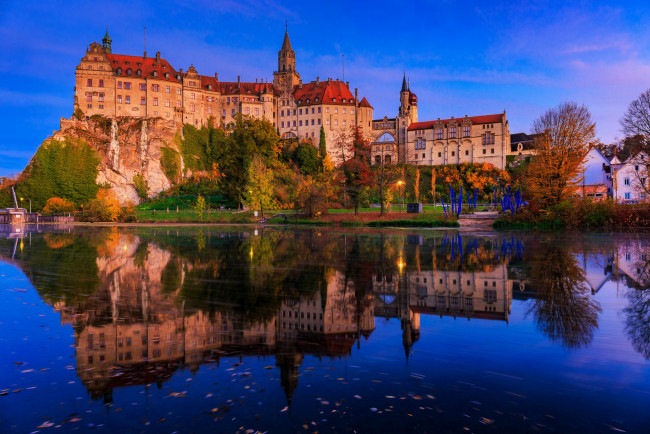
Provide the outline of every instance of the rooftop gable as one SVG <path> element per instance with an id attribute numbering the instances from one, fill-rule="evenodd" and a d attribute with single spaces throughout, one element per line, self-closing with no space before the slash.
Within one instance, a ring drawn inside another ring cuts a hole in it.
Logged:
<path id="1" fill-rule="evenodd" d="M 147 78 L 153 78 L 175 82 L 179 82 L 177 78 L 178 72 L 171 66 L 167 60 L 157 56 L 152 58 L 148 57 L 135 56 L 115 54 L 106 54 L 112 69 L 118 76 L 124 77 Z M 132 74 L 126 74 L 130 69 Z M 137 72 L 139 70 L 142 72 L 139 76 Z"/>
<path id="2" fill-rule="evenodd" d="M 318 104 L 354 104 L 354 97 L 344 82 L 337 80 L 328 80 L 326 81 L 314 81 L 304 84 L 295 86 L 293 93 L 294 100 L 298 103 L 299 106 Z"/>

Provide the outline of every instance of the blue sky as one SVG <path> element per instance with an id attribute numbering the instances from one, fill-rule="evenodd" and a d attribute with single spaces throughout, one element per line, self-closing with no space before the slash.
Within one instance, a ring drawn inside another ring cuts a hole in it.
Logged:
<path id="1" fill-rule="evenodd" d="M 67 1 L 0 1 L 0 116 L 3 134 L 0 140 L 0 177 L 21 171 L 42 141 L 59 127 L 59 118 L 71 116 L 75 68 L 89 43 L 102 38 L 108 23 L 115 53 L 140 54 L 143 50 L 143 28 L 147 26 L 147 49 L 151 56 L 158 50 L 176 68 L 186 69 L 192 63 L 202 75 L 218 72 L 220 80 L 272 79 L 287 19 L 298 68 L 304 81 L 327 77 L 342 78 L 341 54 L 345 54 L 345 79 L 373 104 L 375 117 L 396 114 L 403 69 L 410 78 L 412 90 L 419 96 L 419 120 L 497 113 L 507 110 L 511 132 L 529 132 L 532 121 L 545 110 L 569 99 L 588 105 L 597 124 L 597 135 L 606 143 L 622 137 L 618 122 L 630 102 L 650 86 L 650 5 L 645 0 L 620 2 L 621 6 L 611 6 L 611 2 L 536 1 L 506 2 L 437 0 L 423 1 L 326 2 L 257 0 L 150 2 L 140 0 L 91 2 Z"/>

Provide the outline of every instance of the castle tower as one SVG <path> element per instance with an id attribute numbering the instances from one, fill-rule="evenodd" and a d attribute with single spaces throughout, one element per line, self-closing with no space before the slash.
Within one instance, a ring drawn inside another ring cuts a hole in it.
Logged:
<path id="1" fill-rule="evenodd" d="M 104 52 L 107 54 L 111 54 L 112 52 L 112 46 L 111 48 L 112 41 L 108 33 L 108 26 L 106 29 L 106 33 L 103 39 L 102 40 Z"/>
<path id="2" fill-rule="evenodd" d="M 300 80 L 300 76 L 296 71 L 296 64 L 295 53 L 291 46 L 287 27 L 285 27 L 285 33 L 283 43 L 281 49 L 278 53 L 278 70 L 274 72 L 274 80 L 273 84 L 282 92 L 284 91 L 291 93 L 295 85 L 299 84 Z"/>
<path id="3" fill-rule="evenodd" d="M 407 83 L 405 73 L 404 73 L 402 86 L 400 92 L 400 101 L 399 116 L 402 117 L 406 116 L 408 110 L 409 100 L 409 96 L 410 92 Z"/>
<path id="4" fill-rule="evenodd" d="M 407 81 L 405 73 L 404 73 L 402 85 L 400 92 L 400 105 L 397 120 L 396 133 L 397 131 L 397 138 L 398 160 L 401 162 L 405 162 L 407 134 L 406 131 L 411 124 L 418 121 L 417 110 L 417 97 L 414 93 L 410 91 L 410 85 Z"/>

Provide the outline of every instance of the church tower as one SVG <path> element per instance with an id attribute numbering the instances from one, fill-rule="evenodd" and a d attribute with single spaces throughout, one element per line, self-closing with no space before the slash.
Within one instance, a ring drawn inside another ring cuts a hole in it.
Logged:
<path id="1" fill-rule="evenodd" d="M 291 44 L 288 33 L 288 29 L 285 25 L 285 33 L 283 43 L 281 49 L 278 53 L 278 70 L 274 72 L 274 79 L 273 84 L 282 92 L 292 93 L 294 86 L 300 83 L 300 76 L 296 70 L 296 64 L 295 53 L 291 46 Z"/>
<path id="2" fill-rule="evenodd" d="M 414 93 L 410 91 L 410 85 L 407 81 L 405 73 L 404 73 L 402 85 L 400 92 L 400 105 L 397 120 L 397 138 L 398 160 L 403 163 L 406 161 L 406 153 L 407 131 L 410 124 L 418 122 L 417 107 L 417 97 Z"/>

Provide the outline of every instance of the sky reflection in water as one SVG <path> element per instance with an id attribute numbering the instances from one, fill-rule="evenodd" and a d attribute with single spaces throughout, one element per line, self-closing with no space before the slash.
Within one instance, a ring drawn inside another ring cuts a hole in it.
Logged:
<path id="1" fill-rule="evenodd" d="M 0 242 L 0 352 L 0 432 L 23 432 L 78 429 L 166 431 L 358 431 L 532 431 L 643 431 L 650 421 L 645 411 L 650 397 L 650 308 L 648 236 L 637 235 L 460 234 L 456 232 L 415 232 L 199 228 L 76 228 L 44 229 L 23 235 L 5 233 Z"/>

